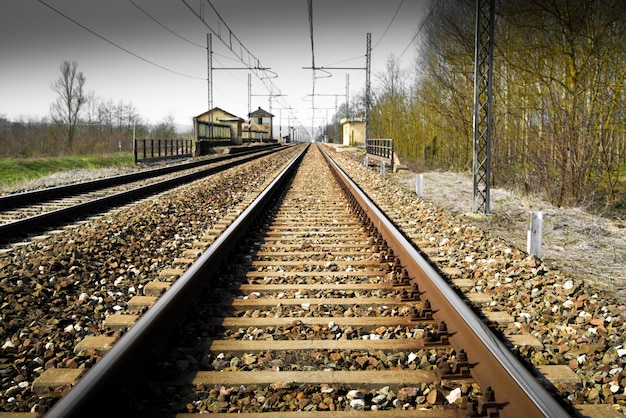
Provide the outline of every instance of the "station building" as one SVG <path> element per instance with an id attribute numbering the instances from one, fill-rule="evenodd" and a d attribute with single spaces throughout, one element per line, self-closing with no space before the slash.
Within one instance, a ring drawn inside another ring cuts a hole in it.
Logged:
<path id="1" fill-rule="evenodd" d="M 196 155 L 205 155 L 209 153 L 209 149 L 216 146 L 235 145 L 242 144 L 242 125 L 245 120 L 218 107 L 216 107 L 193 118 L 193 123 L 196 142 Z"/>

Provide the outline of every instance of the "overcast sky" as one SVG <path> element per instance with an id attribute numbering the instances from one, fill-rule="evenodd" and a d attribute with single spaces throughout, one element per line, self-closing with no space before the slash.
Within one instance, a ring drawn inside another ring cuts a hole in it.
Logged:
<path id="1" fill-rule="evenodd" d="M 56 95 L 49 87 L 60 74 L 59 66 L 64 60 L 75 61 L 86 78 L 85 89 L 106 100 L 131 102 L 145 121 L 156 124 L 171 114 L 177 124 L 191 125 L 191 118 L 207 110 L 207 34 L 211 30 L 195 15 L 203 13 L 207 23 L 226 40 L 228 32 L 225 27 L 217 27 L 215 14 L 206 0 L 0 0 L 0 115 L 12 120 L 47 117 Z M 252 111 L 260 107 L 269 110 L 267 83 L 271 83 L 283 96 L 272 100 L 272 111 L 286 125 L 288 111 L 279 108 L 290 105 L 301 124 L 311 127 L 313 113 L 311 105 L 312 71 L 304 68 L 312 65 L 311 43 L 307 0 L 210 0 L 234 34 L 261 64 L 279 76 L 264 82 L 252 75 Z M 366 33 L 372 33 L 372 82 L 376 83 L 376 74 L 384 70 L 387 59 L 393 53 L 397 58 L 408 47 L 400 62 L 407 68 L 415 64 L 415 48 L 410 44 L 425 14 L 427 0 L 313 0 L 315 66 L 365 67 Z M 247 70 L 214 70 L 213 104 L 245 119 L 248 111 Z M 316 93 L 343 95 L 337 98 L 339 105 L 345 101 L 346 73 L 350 74 L 350 95 L 364 91 L 365 71 L 334 70 L 331 78 L 317 78 Z M 213 34 L 213 67 L 243 67 L 237 57 Z M 315 97 L 316 115 L 315 126 L 324 122 L 325 116 L 334 114 L 335 96 Z M 104 40 L 46 6 L 44 2 L 105 39 Z"/>

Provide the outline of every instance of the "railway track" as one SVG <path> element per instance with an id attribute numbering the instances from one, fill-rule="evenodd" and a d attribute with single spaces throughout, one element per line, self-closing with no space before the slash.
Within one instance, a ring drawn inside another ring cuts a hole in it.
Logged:
<path id="1" fill-rule="evenodd" d="M 210 158 L 122 175 L 73 184 L 8 195 L 0 197 L 0 244 L 13 241 L 51 226 L 57 226 L 66 221 L 81 219 L 93 214 L 124 203 L 163 191 L 268 154 L 280 148 L 271 146 Z"/>
<path id="2" fill-rule="evenodd" d="M 422 416 L 431 417 L 464 416 L 570 416 L 573 411 L 566 411 L 506 348 L 380 212 L 332 162 L 327 166 L 317 147 L 300 156 L 229 225 L 205 238 L 208 250 L 189 250 L 189 258 L 202 253 L 172 284 L 154 282 L 152 288 L 164 290 L 160 297 L 145 298 L 135 309 L 144 313 L 137 321 L 133 312 L 111 316 L 129 329 L 48 413 L 48 417 L 126 414 L 137 416 L 183 416 L 187 413 L 212 412 L 219 415 L 234 412 L 280 416 L 297 411 L 305 416 L 359 416 L 367 409 L 367 416 Z"/>

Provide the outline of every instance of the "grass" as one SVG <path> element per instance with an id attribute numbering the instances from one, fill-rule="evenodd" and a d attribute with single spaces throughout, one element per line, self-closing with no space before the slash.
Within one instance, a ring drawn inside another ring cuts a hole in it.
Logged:
<path id="1" fill-rule="evenodd" d="M 111 167 L 134 166 L 134 158 L 132 153 L 115 153 L 113 154 L 71 156 L 36 158 L 0 158 L 0 186 L 10 186 L 14 184 L 43 177 L 58 172 L 66 171 L 74 169 L 93 169 Z"/>

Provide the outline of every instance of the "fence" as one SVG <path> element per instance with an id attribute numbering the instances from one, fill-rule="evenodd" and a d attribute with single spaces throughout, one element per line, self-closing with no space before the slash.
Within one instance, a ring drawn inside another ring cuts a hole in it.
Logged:
<path id="1" fill-rule="evenodd" d="M 210 147 L 230 144 L 233 138 L 232 137 L 231 129 L 230 125 L 199 121 L 196 120 L 196 138 L 198 142 L 202 142 L 203 146 Z"/>
<path id="2" fill-rule="evenodd" d="M 270 140 L 269 135 L 266 131 L 256 130 L 242 130 L 242 136 L 243 142 L 261 142 Z"/>
<path id="3" fill-rule="evenodd" d="M 134 139 L 134 154 L 135 164 L 142 162 L 154 162 L 162 160 L 180 158 L 191 157 L 193 152 L 193 140 L 189 139 Z"/>
<path id="4" fill-rule="evenodd" d="M 366 139 L 366 151 L 368 159 L 374 159 L 390 165 L 392 172 L 394 169 L 394 139 Z"/>

